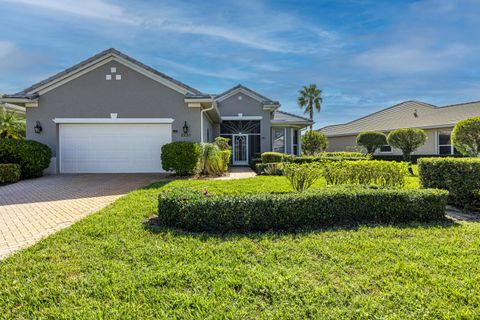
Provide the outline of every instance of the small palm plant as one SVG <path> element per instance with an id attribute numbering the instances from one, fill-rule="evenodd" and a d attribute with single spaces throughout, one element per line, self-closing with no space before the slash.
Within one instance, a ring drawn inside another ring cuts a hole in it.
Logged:
<path id="1" fill-rule="evenodd" d="M 0 114 L 0 139 L 21 139 L 25 137 L 26 126 L 24 118 L 20 117 L 17 113 L 8 111 L 6 109 L 3 105 Z"/>
<path id="2" fill-rule="evenodd" d="M 321 108 L 321 104 L 323 101 L 322 94 L 322 90 L 318 89 L 315 84 L 311 84 L 311 85 L 303 87 L 299 92 L 299 96 L 297 100 L 299 106 L 303 109 L 305 108 L 305 113 L 309 113 L 310 120 L 313 121 L 314 115 L 314 110 L 320 112 Z M 313 128 L 313 124 L 310 127 L 311 131 Z"/>

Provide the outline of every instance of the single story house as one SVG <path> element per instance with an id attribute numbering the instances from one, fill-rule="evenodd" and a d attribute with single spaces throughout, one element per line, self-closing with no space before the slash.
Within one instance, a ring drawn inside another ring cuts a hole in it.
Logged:
<path id="1" fill-rule="evenodd" d="M 414 153 L 423 155 L 452 154 L 457 153 L 451 144 L 450 137 L 453 128 L 458 121 L 475 116 L 480 116 L 480 101 L 451 105 L 440 107 L 425 103 L 416 101 L 406 101 L 363 117 L 344 124 L 333 125 L 325 127 L 319 130 L 326 135 L 329 141 L 328 151 L 344 151 L 356 148 L 356 138 L 359 133 L 366 131 L 378 131 L 386 133 L 399 128 L 419 128 L 425 130 L 427 137 L 427 142 Z M 376 152 L 377 154 L 394 155 L 400 155 L 401 151 L 386 145 L 379 148 Z"/>
<path id="2" fill-rule="evenodd" d="M 166 75 L 116 50 L 111 48 L 30 87 L 20 92 L 1 97 L 0 102 L 18 105 L 26 108 L 27 138 L 46 144 L 52 149 L 53 155 L 49 171 L 55 173 L 162 172 L 160 154 L 162 145 L 175 141 L 213 142 L 216 136 L 230 137 L 233 150 L 233 165 L 246 165 L 255 153 L 270 151 L 301 154 L 301 130 L 313 123 L 303 117 L 280 111 L 280 103 L 241 85 L 236 86 L 219 94 L 206 94 Z"/>

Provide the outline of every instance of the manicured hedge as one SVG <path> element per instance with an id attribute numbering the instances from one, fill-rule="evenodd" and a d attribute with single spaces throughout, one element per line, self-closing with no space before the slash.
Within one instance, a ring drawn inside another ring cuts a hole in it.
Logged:
<path id="1" fill-rule="evenodd" d="M 43 175 L 43 170 L 49 167 L 51 156 L 51 150 L 47 145 L 31 140 L 18 140 L 0 139 L 0 163 L 12 163 L 20 165 L 21 169 L 21 179 L 39 177 Z"/>
<path id="2" fill-rule="evenodd" d="M 297 157 L 293 158 L 290 162 L 301 164 L 306 163 L 322 163 L 330 161 L 344 161 L 348 160 L 352 161 L 361 160 L 366 160 L 366 158 L 364 157 L 343 157 L 323 156 L 303 156 L 301 157 Z"/>
<path id="3" fill-rule="evenodd" d="M 325 157 L 344 158 L 362 158 L 364 159 L 369 157 L 369 155 L 365 153 L 357 152 L 323 152 L 319 154 L 321 157 Z"/>
<path id="4" fill-rule="evenodd" d="M 462 158 L 465 156 L 461 155 L 432 155 L 412 154 L 411 157 L 411 163 L 416 164 L 420 158 L 449 158 L 453 157 L 458 158 Z M 373 159 L 376 160 L 394 161 L 401 162 L 403 161 L 403 156 L 401 155 L 385 155 L 378 154 L 374 155 L 373 154 Z"/>
<path id="5" fill-rule="evenodd" d="M 174 171 L 178 175 L 182 176 L 195 174 L 198 170 L 201 152 L 200 146 L 198 144 L 191 142 L 181 141 L 179 142 L 175 142 L 163 145 L 161 154 L 162 168 L 167 171 Z"/>
<path id="6" fill-rule="evenodd" d="M 213 231 L 218 232 L 241 231 L 260 231 L 276 229 L 289 229 L 307 227 L 313 227 L 332 226 L 339 223 L 358 223 L 362 222 L 377 223 L 388 223 L 414 221 L 431 221 L 443 219 L 448 192 L 434 189 L 377 189 L 349 186 L 328 188 L 319 191 L 295 192 L 280 194 L 267 193 L 238 195 L 206 195 L 202 192 L 194 189 L 176 188 L 169 189 L 159 194 L 158 217 L 159 223 L 164 226 L 184 229 L 190 231 Z"/>
<path id="7" fill-rule="evenodd" d="M 0 184 L 7 183 L 13 183 L 19 181 L 21 173 L 20 165 L 16 164 L 0 164 Z"/>
<path id="8" fill-rule="evenodd" d="M 434 188 L 449 190 L 449 202 L 462 207 L 480 207 L 480 158 L 423 158 L 418 160 L 418 167 L 421 186 L 425 188 Z"/>
<path id="9" fill-rule="evenodd" d="M 288 161 L 294 156 L 287 154 L 275 152 L 265 152 L 261 154 L 261 158 L 263 163 L 267 163 L 282 162 Z"/>
<path id="10" fill-rule="evenodd" d="M 256 165 L 260 163 L 262 163 L 262 159 L 260 158 L 252 158 L 249 163 L 250 167 L 254 170 L 256 170 Z"/>
<path id="11" fill-rule="evenodd" d="M 408 173 L 408 164 L 404 162 L 400 163 L 387 161 L 374 161 L 370 160 L 350 161 L 333 161 L 325 162 L 321 167 L 322 174 L 328 184 L 349 184 L 374 185 L 388 187 L 403 187 L 405 183 L 405 178 Z"/>

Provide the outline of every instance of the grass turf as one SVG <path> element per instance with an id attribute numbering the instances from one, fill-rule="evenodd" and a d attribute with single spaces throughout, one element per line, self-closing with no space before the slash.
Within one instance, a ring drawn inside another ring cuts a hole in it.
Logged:
<path id="1" fill-rule="evenodd" d="M 174 185 L 190 185 L 218 192 L 252 192 L 256 190 L 287 191 L 289 186 L 279 177 L 258 177 L 250 179 L 231 181 L 174 181 L 170 183 L 158 183 L 131 193 L 95 214 L 21 252 L 0 262 L 0 318 L 53 318 L 58 319 L 127 318 L 238 318 L 283 318 L 288 319 L 311 318 L 472 318 L 480 316 L 480 250 L 480 224 L 472 223 L 450 224 L 414 224 L 395 226 L 365 226 L 349 229 L 313 230 L 295 233 L 235 234 L 223 236 L 208 234 L 192 234 L 145 225 L 141 223 L 156 212 L 158 190 Z"/>

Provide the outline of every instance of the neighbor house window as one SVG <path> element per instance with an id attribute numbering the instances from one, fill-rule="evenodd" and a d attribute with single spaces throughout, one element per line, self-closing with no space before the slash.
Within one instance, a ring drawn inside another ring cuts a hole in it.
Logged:
<path id="1" fill-rule="evenodd" d="M 298 148 L 299 134 L 298 136 L 299 130 L 294 129 L 293 132 L 293 153 L 294 155 L 298 155 Z"/>
<path id="2" fill-rule="evenodd" d="M 452 154 L 456 153 L 451 143 L 451 132 L 445 131 L 441 131 L 439 132 L 438 133 L 438 154 L 445 155 Z"/>
<path id="3" fill-rule="evenodd" d="M 389 145 L 382 145 L 384 146 L 380 146 L 379 151 L 381 153 L 391 153 L 392 151 L 392 147 Z"/>
<path id="4" fill-rule="evenodd" d="M 285 153 L 285 129 L 283 128 L 275 128 L 273 131 L 273 151 L 276 152 Z"/>

